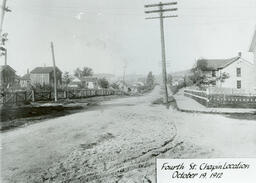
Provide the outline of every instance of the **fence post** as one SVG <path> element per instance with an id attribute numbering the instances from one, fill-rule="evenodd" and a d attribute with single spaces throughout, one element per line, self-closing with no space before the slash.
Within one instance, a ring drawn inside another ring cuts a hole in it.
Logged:
<path id="1" fill-rule="evenodd" d="M 25 91 L 24 94 L 24 99 L 26 103 L 27 100 L 27 91 Z"/>
<path id="2" fill-rule="evenodd" d="M 6 94 L 7 94 L 4 90 L 3 94 L 2 99 L 3 97 L 3 104 L 5 104 L 6 100 Z"/>
<path id="3" fill-rule="evenodd" d="M 15 94 L 14 103 L 17 104 L 17 92 L 15 92 Z"/>
<path id="4" fill-rule="evenodd" d="M 68 97 L 66 89 L 64 92 L 64 98 L 67 99 Z"/>
<path id="5" fill-rule="evenodd" d="M 32 102 L 35 102 L 35 93 L 33 89 L 31 94 L 32 100 Z"/>

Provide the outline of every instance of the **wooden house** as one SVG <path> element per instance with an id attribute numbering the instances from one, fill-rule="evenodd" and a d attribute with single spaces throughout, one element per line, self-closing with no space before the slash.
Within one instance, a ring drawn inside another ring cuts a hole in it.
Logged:
<path id="1" fill-rule="evenodd" d="M 3 65 L 1 66 L 0 67 L 0 88 L 8 88 L 14 86 L 16 83 L 16 72 L 13 68 L 8 65 Z"/>
<path id="2" fill-rule="evenodd" d="M 83 86 L 86 88 L 91 89 L 98 89 L 99 87 L 98 82 L 98 78 L 96 77 L 86 76 L 88 77 L 84 77 L 80 78 L 82 85 Z"/>
<path id="3" fill-rule="evenodd" d="M 256 91 L 256 27 L 253 35 L 252 41 L 250 45 L 249 52 L 253 53 L 254 57 L 254 73 L 253 71 L 254 75 L 252 75 L 254 78 L 254 88 Z"/>
<path id="4" fill-rule="evenodd" d="M 78 88 L 82 86 L 82 84 L 81 80 L 77 77 L 73 77 L 72 81 L 68 84 L 68 87 L 71 88 Z"/>
<path id="5" fill-rule="evenodd" d="M 253 76 L 255 71 L 254 70 L 254 64 L 242 58 L 241 52 L 240 54 L 236 57 L 229 59 L 199 59 L 197 62 L 198 68 L 200 64 L 201 66 L 201 71 L 202 69 L 204 75 L 210 80 L 217 81 L 212 84 L 212 85 L 217 87 L 224 88 L 245 89 L 252 89 L 254 84 L 254 80 Z M 220 78 L 224 73 L 229 77 L 222 81 L 220 80 L 216 80 L 216 78 Z"/>
<path id="6" fill-rule="evenodd" d="M 38 84 L 42 86 L 47 85 L 54 86 L 54 67 L 37 67 L 30 72 L 30 76 L 31 84 L 36 85 L 34 84 Z M 56 76 L 57 86 L 60 86 L 62 83 L 62 74 L 61 70 L 57 67 L 56 68 Z"/>

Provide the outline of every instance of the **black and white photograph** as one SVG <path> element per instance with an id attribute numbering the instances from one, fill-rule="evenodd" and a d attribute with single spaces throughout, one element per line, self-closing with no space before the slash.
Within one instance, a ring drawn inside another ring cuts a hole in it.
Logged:
<path id="1" fill-rule="evenodd" d="M 256 181 L 256 176 L 252 173 L 256 167 L 256 0 L 95 0 L 0 0 L 0 183 L 158 183 L 230 183 L 242 183 L 250 183 Z M 163 170 L 178 170 L 172 174 L 177 182 L 159 176 L 171 176 L 169 172 L 161 173 L 157 167 Z M 193 161 L 200 163 L 200 172 L 195 172 L 197 167 Z M 167 164 L 164 159 L 173 160 L 173 164 Z M 183 160 L 190 165 L 190 169 L 184 165 Z M 220 164 L 210 164 L 213 159 Z"/>

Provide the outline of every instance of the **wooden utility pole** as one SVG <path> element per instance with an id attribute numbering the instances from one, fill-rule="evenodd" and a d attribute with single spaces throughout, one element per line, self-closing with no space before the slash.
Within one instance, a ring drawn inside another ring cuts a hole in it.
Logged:
<path id="1" fill-rule="evenodd" d="M 53 42 L 51 42 L 51 46 L 52 58 L 53 63 L 54 75 L 54 98 L 56 103 L 58 99 L 57 92 L 57 83 L 56 72 L 55 57 L 54 50 L 54 46 Z"/>
<path id="2" fill-rule="evenodd" d="M 5 65 L 7 65 L 7 50 L 5 42 L 7 41 L 7 36 L 6 39 L 2 36 L 3 38 L 2 39 L 2 43 L 5 48 L 4 54 L 5 58 Z"/>
<path id="3" fill-rule="evenodd" d="M 7 65 L 7 51 L 6 44 L 5 44 L 8 39 L 7 37 L 8 35 L 9 34 L 5 33 L 1 36 L 1 47 L 0 45 L 1 49 L 0 47 L 2 53 L 0 54 L 3 55 L 5 56 L 5 65 Z"/>
<path id="4" fill-rule="evenodd" d="M 1 42 L 3 43 L 0 43 L 4 46 L 1 46 L 1 50 L 5 52 L 4 53 L 3 55 L 5 56 L 5 65 L 7 65 L 7 48 L 5 47 L 5 43 L 7 40 L 7 33 L 6 33 L 2 35 L 3 25 L 4 20 L 5 12 L 11 12 L 11 10 L 6 6 L 7 2 L 7 0 L 2 0 L 1 11 L 0 26 L 0 30 Z"/>
<path id="5" fill-rule="evenodd" d="M 161 41 L 162 59 L 162 74 L 164 93 L 163 101 L 166 105 L 168 102 L 168 95 L 167 82 L 166 63 L 165 43 L 164 32 L 164 24 L 163 19 L 166 18 L 177 17 L 177 15 L 175 15 L 163 16 L 164 12 L 176 11 L 179 9 L 175 8 L 162 8 L 166 6 L 177 5 L 177 2 L 163 3 L 159 2 L 161 3 L 155 4 L 151 4 L 145 5 L 145 8 L 153 8 L 157 7 L 159 9 L 149 10 L 145 11 L 146 14 L 157 13 L 159 13 L 159 17 L 149 17 L 145 19 L 160 19 L 160 27 Z"/>
<path id="6" fill-rule="evenodd" d="M 6 10 L 6 0 L 3 0 L 1 7 L 1 13 L 0 28 L 0 35 L 2 35 L 2 28 L 5 14 Z"/>
<path id="7" fill-rule="evenodd" d="M 126 68 L 128 66 L 124 65 L 123 70 L 123 83 L 125 83 L 125 80 Z"/>

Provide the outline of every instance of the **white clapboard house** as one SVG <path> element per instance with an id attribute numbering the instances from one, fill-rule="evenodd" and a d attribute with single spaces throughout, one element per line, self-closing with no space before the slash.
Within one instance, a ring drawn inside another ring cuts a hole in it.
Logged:
<path id="1" fill-rule="evenodd" d="M 249 52 L 253 53 L 254 57 L 254 70 L 253 74 L 255 75 L 251 75 L 254 77 L 254 88 L 256 91 L 256 27 L 254 33 L 252 40 L 249 50 Z"/>
<path id="2" fill-rule="evenodd" d="M 249 52 L 252 52 L 254 55 L 254 61 L 252 62 L 245 59 L 243 57 L 241 53 L 238 54 L 238 56 L 228 59 L 198 59 L 197 61 L 197 65 L 200 65 L 203 71 L 203 75 L 204 73 L 208 78 L 212 78 L 213 82 L 216 78 L 219 78 L 224 75 L 224 73 L 229 77 L 225 79 L 221 81 L 222 80 L 215 80 L 217 81 L 212 83 L 213 86 L 218 88 L 237 89 L 246 90 L 251 92 L 256 93 L 256 31 L 255 29 L 254 33 L 250 47 Z"/>
<path id="3" fill-rule="evenodd" d="M 203 71 L 203 74 L 207 76 L 207 78 L 211 78 L 216 81 L 211 84 L 219 88 L 224 88 L 245 89 L 251 89 L 255 86 L 255 81 L 254 77 L 255 69 L 254 64 L 242 58 L 241 52 L 238 56 L 228 59 L 200 59 L 197 61 L 197 65 L 200 66 Z M 225 74 L 228 77 L 222 81 L 215 78 L 219 78 Z"/>

